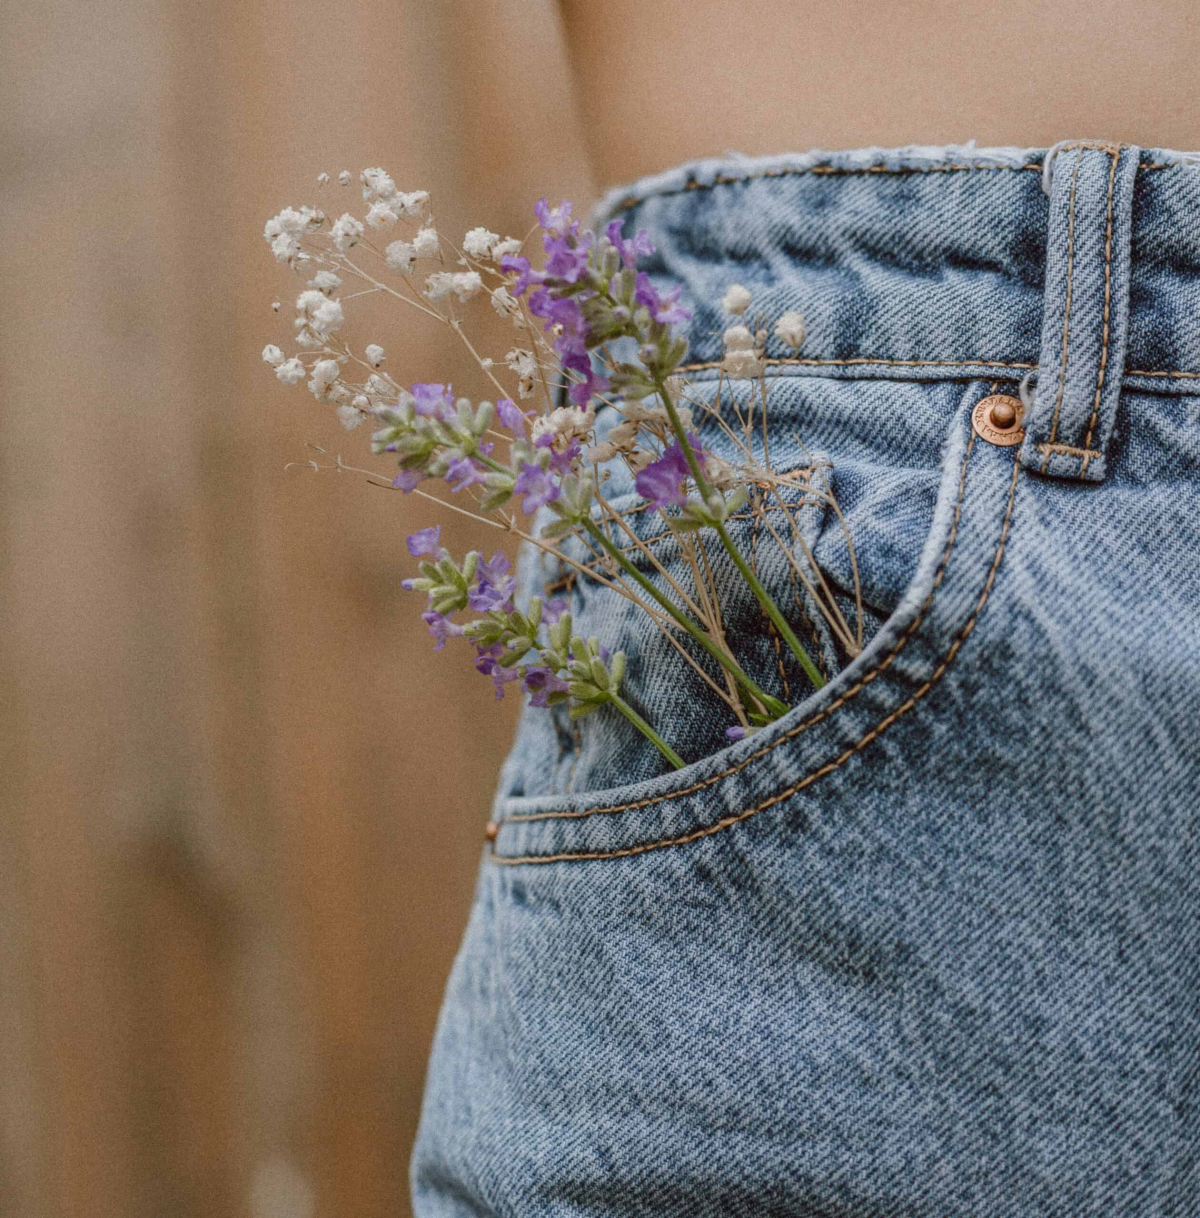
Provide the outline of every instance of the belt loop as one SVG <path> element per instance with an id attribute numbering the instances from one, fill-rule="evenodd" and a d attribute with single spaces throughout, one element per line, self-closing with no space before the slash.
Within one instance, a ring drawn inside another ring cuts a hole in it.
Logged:
<path id="1" fill-rule="evenodd" d="M 1093 141 L 1076 141 L 1055 145 L 1053 164 L 1047 171 L 1050 198 L 1042 336 L 1034 409 L 1024 421 L 1026 435 L 1020 457 L 1026 468 L 1057 477 L 1099 482 L 1105 477 L 1107 452 L 1119 400 L 1128 334 L 1132 200 L 1140 153 L 1138 147 Z"/>

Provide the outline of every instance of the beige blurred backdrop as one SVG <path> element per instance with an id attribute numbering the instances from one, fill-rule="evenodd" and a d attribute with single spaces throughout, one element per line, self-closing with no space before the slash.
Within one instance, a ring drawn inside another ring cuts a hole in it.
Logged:
<path id="1" fill-rule="evenodd" d="M 382 164 L 404 188 L 432 191 L 438 224 L 456 239 L 473 223 L 524 235 L 538 195 L 587 197 L 590 191 L 552 5 L 541 0 L 357 0 L 348 6 L 277 0 L 40 0 L 5 6 L 0 45 L 0 310 L 0 1187 L 3 1218 L 367 1217 L 409 1213 L 406 1172 L 436 1011 L 469 904 L 492 785 L 512 728 L 512 699 L 499 708 L 464 656 L 433 655 L 415 601 L 401 591 L 405 532 L 436 519 L 428 509 L 345 476 L 284 469 L 315 445 L 369 461 L 366 429 L 347 435 L 305 391 L 281 388 L 258 356 L 265 341 L 287 342 L 299 281 L 269 257 L 261 225 L 284 204 L 312 201 L 332 211 L 357 190 L 316 192 L 316 174 Z M 407 319 L 375 331 L 398 378 L 474 385 L 466 362 L 444 336 Z M 538 88 L 520 87 L 521 65 L 538 62 Z M 469 535 L 446 518 L 456 549 Z"/>

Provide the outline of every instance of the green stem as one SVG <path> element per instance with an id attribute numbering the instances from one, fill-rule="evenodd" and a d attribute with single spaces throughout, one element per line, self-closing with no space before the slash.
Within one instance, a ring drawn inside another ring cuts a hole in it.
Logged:
<path id="1" fill-rule="evenodd" d="M 768 593 L 736 547 L 723 524 L 715 526 L 719 539 L 770 620 L 775 626 L 814 687 L 820 689 L 825 683 L 823 676 Z M 713 491 L 705 476 L 694 451 L 688 440 L 675 406 L 668 393 L 662 377 L 655 380 L 657 391 L 664 403 L 677 441 L 683 452 L 693 479 L 702 498 L 707 502 Z"/>
<path id="2" fill-rule="evenodd" d="M 730 655 L 719 647 L 706 632 L 693 622 L 641 572 L 631 563 L 627 557 L 604 533 L 591 518 L 582 522 L 587 531 L 613 560 L 684 629 L 720 664 L 728 671 L 743 689 L 761 704 L 771 717 L 779 717 L 788 710 L 786 704 L 766 693 L 751 679 Z"/>
<path id="3" fill-rule="evenodd" d="M 616 694 L 610 694 L 610 699 L 613 704 L 641 733 L 657 747 L 675 769 L 683 769 L 685 762 L 654 730 L 641 716 L 620 697 Z"/>

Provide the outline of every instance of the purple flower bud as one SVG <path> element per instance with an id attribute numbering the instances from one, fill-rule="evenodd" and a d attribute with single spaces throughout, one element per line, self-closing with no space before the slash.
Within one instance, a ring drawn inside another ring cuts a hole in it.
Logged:
<path id="1" fill-rule="evenodd" d="M 554 476 L 535 464 L 523 463 L 514 485 L 514 494 L 525 496 L 522 505 L 522 511 L 530 516 L 539 509 L 559 497 L 560 489 Z"/>
<path id="2" fill-rule="evenodd" d="M 447 617 L 430 610 L 422 614 L 422 620 L 426 622 L 430 634 L 434 640 L 434 650 L 438 651 L 444 647 L 446 639 L 462 635 L 465 628 L 453 622 Z"/>
<path id="3" fill-rule="evenodd" d="M 534 666 L 527 669 L 524 681 L 524 689 L 531 695 L 529 706 L 545 708 L 549 706 L 548 695 L 557 692 L 568 692 L 569 688 L 568 682 L 555 674 L 546 666 Z"/>
<path id="4" fill-rule="evenodd" d="M 448 420 L 453 416 L 454 402 L 452 386 L 432 383 L 418 383 L 410 386 L 410 391 L 415 399 L 415 409 L 418 414 L 425 416 L 433 416 Z"/>
<path id="5" fill-rule="evenodd" d="M 490 677 L 496 690 L 496 700 L 502 700 L 504 695 L 504 685 L 521 678 L 519 667 L 506 668 L 498 663 L 498 658 L 503 649 L 498 643 L 485 648 L 479 646 L 475 666 L 480 673 Z"/>
<path id="6" fill-rule="evenodd" d="M 638 493 L 654 507 L 681 506 L 687 500 L 683 487 L 690 473 L 686 458 L 679 444 L 675 442 L 666 448 L 662 456 L 642 469 L 636 476 L 635 485 Z M 694 433 L 688 433 L 688 440 L 702 468 L 705 460 L 700 441 Z"/>
<path id="7" fill-rule="evenodd" d="M 408 534 L 407 545 L 410 555 L 417 557 L 424 555 L 437 556 L 440 546 L 440 524 Z"/>
<path id="8" fill-rule="evenodd" d="M 548 626 L 556 624 L 567 609 L 567 601 L 563 598 L 553 598 L 544 602 L 542 616 L 542 622 Z"/>
<path id="9" fill-rule="evenodd" d="M 514 607 L 512 598 L 515 590 L 515 580 L 510 573 L 510 563 L 503 553 L 497 551 L 489 562 L 479 561 L 476 567 L 477 582 L 468 590 L 468 605 L 477 612 L 505 611 L 510 613 Z"/>
<path id="10" fill-rule="evenodd" d="M 406 493 L 415 489 L 425 476 L 421 469 L 401 469 L 393 479 L 392 486 Z"/>
<path id="11" fill-rule="evenodd" d="M 746 734 L 745 728 L 741 726 L 733 726 L 725 730 L 725 734 L 728 739 L 732 741 L 742 740 Z"/>
<path id="12" fill-rule="evenodd" d="M 444 479 L 454 493 L 476 483 L 483 483 L 487 473 L 486 468 L 465 455 L 450 462 L 444 475 Z"/>
<path id="13" fill-rule="evenodd" d="M 515 438 L 524 439 L 526 435 L 525 420 L 527 416 L 510 399 L 499 399 L 496 404 L 497 415 L 502 426 L 506 428 Z"/>

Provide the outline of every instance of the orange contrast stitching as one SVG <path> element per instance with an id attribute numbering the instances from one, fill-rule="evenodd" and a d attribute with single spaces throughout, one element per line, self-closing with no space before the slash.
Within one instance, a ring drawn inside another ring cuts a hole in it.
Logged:
<path id="1" fill-rule="evenodd" d="M 879 357 L 855 357 L 843 359 L 766 358 L 763 362 L 767 365 L 836 366 L 861 365 L 861 364 L 912 367 L 959 367 L 968 368 L 981 367 L 1032 370 L 1039 366 L 1033 363 L 1009 362 L 986 359 L 964 360 L 898 360 Z M 1163 370 L 1155 371 L 1125 369 L 1124 376 L 1160 377 L 1200 379 L 1200 371 Z M 718 369 L 721 365 L 721 361 L 710 361 L 678 366 L 678 372 Z"/>
<path id="2" fill-rule="evenodd" d="M 1046 443 L 1035 444 L 1036 450 L 1047 454 L 1054 453 L 1060 453 L 1077 456 L 1087 459 L 1104 455 L 1103 450 L 1081 448 L 1059 443 L 1054 444 Z M 1043 471 L 1045 466 L 1044 462 Z"/>
<path id="3" fill-rule="evenodd" d="M 1090 450 L 1094 429 L 1098 416 L 1108 357 L 1110 336 L 1111 276 L 1112 235 L 1113 229 L 1113 202 L 1115 175 L 1120 156 L 1119 148 L 1111 157 L 1108 187 L 1105 257 L 1105 282 L 1101 354 L 1093 407 L 1084 444 L 1085 453 Z M 1090 455 L 1083 455 L 1080 477 L 1086 476 Z"/>
<path id="4" fill-rule="evenodd" d="M 1015 460 L 1001 536 L 985 585 L 974 611 L 931 676 L 908 700 L 878 723 L 864 736 L 836 759 L 759 803 L 710 825 L 678 837 L 659 840 L 611 851 L 580 852 L 541 856 L 491 856 L 494 862 L 505 865 L 581 861 L 633 856 L 656 849 L 685 844 L 714 834 L 743 821 L 795 795 L 825 775 L 834 771 L 872 742 L 920 701 L 946 672 L 972 631 L 990 596 L 1007 543 L 1020 468 L 1019 460 Z"/>
<path id="5" fill-rule="evenodd" d="M 943 579 L 957 537 L 965 491 L 966 476 L 976 437 L 972 431 L 962 466 L 952 527 L 929 594 L 912 622 L 887 656 L 873 669 L 863 675 L 858 682 L 812 718 L 798 724 L 772 742 L 726 770 L 665 796 L 648 798 L 630 803 L 600 807 L 579 811 L 567 811 L 511 815 L 502 819 L 501 824 L 557 819 L 580 819 L 595 815 L 634 810 L 667 800 L 680 798 L 706 788 L 743 769 L 834 713 L 888 668 L 921 624 Z"/>
<path id="6" fill-rule="evenodd" d="M 1064 391 L 1069 352 L 1070 322 L 1073 292 L 1074 225 L 1078 174 L 1082 158 L 1083 145 L 1080 145 L 1072 176 L 1069 201 L 1067 282 L 1066 286 L 1060 374 L 1056 395 L 1049 439 L 1052 444 L 1056 439 L 1059 416 Z M 1045 473 L 1049 458 L 1047 453 L 1040 472 Z"/>

